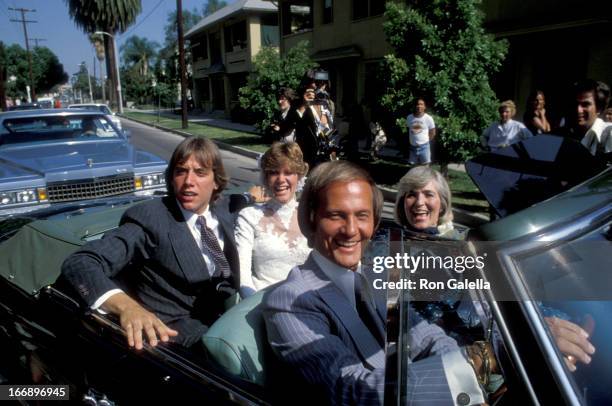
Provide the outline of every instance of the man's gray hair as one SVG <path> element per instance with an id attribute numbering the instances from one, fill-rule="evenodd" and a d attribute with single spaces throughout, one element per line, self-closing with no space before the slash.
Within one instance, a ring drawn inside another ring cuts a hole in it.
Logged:
<path id="1" fill-rule="evenodd" d="M 334 182 L 341 182 L 364 181 L 370 185 L 372 192 L 372 203 L 375 229 L 378 225 L 381 218 L 384 201 L 382 193 L 378 188 L 372 178 L 366 171 L 354 164 L 347 161 L 333 161 L 323 163 L 314 168 L 308 175 L 304 188 L 301 195 L 298 211 L 298 221 L 302 234 L 307 238 L 309 246 L 313 247 L 313 239 L 316 228 L 315 219 L 315 215 L 320 205 L 321 193 L 323 191 Z"/>
<path id="2" fill-rule="evenodd" d="M 440 198 L 441 204 L 440 213 L 438 221 L 438 225 L 444 224 L 450 222 L 453 218 L 451 200 L 451 191 L 445 178 L 438 171 L 426 166 L 418 166 L 408 171 L 399 181 L 397 196 L 394 210 L 396 221 L 405 226 L 409 225 L 404 206 L 404 201 L 407 194 L 414 190 L 423 188 L 432 180 L 435 185 Z"/>

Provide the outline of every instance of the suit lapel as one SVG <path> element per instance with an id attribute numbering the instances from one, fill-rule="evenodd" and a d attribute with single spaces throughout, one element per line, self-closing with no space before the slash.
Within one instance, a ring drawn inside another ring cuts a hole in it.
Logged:
<path id="1" fill-rule="evenodd" d="M 201 252 L 181 212 L 174 201 L 169 207 L 174 220 L 169 223 L 168 237 L 178 263 L 186 279 L 191 282 L 199 282 L 210 278 L 209 273 Z"/>
<path id="2" fill-rule="evenodd" d="M 372 368 L 384 367 L 385 361 L 384 353 L 377 341 L 360 318 L 350 302 L 333 282 L 329 280 L 310 255 L 308 259 L 302 267 L 302 274 L 305 280 L 335 314 L 351 337 L 353 342 L 365 364 Z"/>

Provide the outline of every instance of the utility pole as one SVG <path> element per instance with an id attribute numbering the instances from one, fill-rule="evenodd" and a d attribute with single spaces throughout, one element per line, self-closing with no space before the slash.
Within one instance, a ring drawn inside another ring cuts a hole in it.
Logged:
<path id="1" fill-rule="evenodd" d="M 180 66 L 181 84 L 182 128 L 184 129 L 188 128 L 187 107 L 187 95 L 186 97 L 187 86 L 186 71 L 184 49 L 183 23 L 182 12 L 182 0 L 177 0 L 177 27 L 178 35 L 179 57 Z"/>
<path id="2" fill-rule="evenodd" d="M 36 44 L 33 46 L 38 47 L 39 47 L 39 42 L 46 41 L 47 41 L 46 39 L 42 38 L 33 38 L 29 39 L 29 40 L 34 42 Z"/>
<path id="3" fill-rule="evenodd" d="M 25 20 L 25 12 L 35 12 L 35 9 L 15 8 L 8 7 L 8 9 L 13 11 L 17 11 L 21 12 L 22 20 L 11 19 L 10 22 L 21 22 L 23 25 L 25 40 L 26 49 L 28 57 L 29 71 L 29 75 L 31 94 L 31 98 L 32 102 L 36 102 L 36 96 L 32 70 L 32 60 L 29 45 L 29 43 L 26 23 L 35 23 L 38 21 L 30 20 Z"/>

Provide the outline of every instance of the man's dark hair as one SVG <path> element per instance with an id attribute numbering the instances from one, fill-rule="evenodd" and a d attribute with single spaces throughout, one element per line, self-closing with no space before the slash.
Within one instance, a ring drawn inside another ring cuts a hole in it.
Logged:
<path id="1" fill-rule="evenodd" d="M 277 99 L 279 99 L 283 97 L 288 100 L 286 101 L 292 102 L 297 99 L 297 97 L 296 93 L 292 88 L 286 87 L 282 87 L 278 90 L 277 95 Z"/>
<path id="2" fill-rule="evenodd" d="M 226 174 L 219 149 L 214 142 L 204 137 L 189 137 L 182 141 L 176 148 L 173 153 L 165 173 L 166 184 L 169 196 L 174 196 L 174 189 L 172 184 L 174 171 L 177 166 L 185 162 L 193 156 L 198 162 L 202 166 L 213 170 L 214 178 L 217 188 L 212 194 L 211 201 L 215 201 L 226 186 L 229 179 Z"/>
<path id="3" fill-rule="evenodd" d="M 598 113 L 603 111 L 607 106 L 609 101 L 610 93 L 610 88 L 605 82 L 592 80 L 593 79 L 585 79 L 574 83 L 572 87 L 572 93 L 574 97 L 582 93 L 592 92 L 595 101 L 596 107 Z"/>

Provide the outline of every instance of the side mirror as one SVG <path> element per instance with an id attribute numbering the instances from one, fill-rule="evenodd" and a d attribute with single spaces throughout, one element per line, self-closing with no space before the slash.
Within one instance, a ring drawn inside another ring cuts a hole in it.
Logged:
<path id="1" fill-rule="evenodd" d="M 129 140 L 131 137 L 131 131 L 129 130 L 122 130 L 123 134 L 125 137 L 125 138 Z"/>

